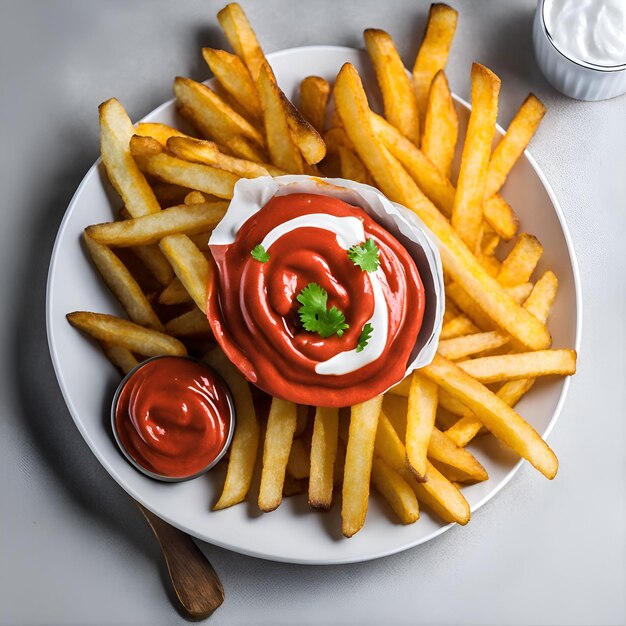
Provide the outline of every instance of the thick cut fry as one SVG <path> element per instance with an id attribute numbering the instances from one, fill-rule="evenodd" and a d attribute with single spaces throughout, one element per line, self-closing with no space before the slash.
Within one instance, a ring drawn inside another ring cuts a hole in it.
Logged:
<path id="1" fill-rule="evenodd" d="M 183 160 L 165 153 L 158 142 L 150 138 L 134 135 L 131 140 L 131 150 L 134 158 L 141 170 L 154 176 L 163 181 L 178 184 L 225 199 L 232 198 L 234 187 L 239 177 L 232 173 L 224 170 Z"/>
<path id="2" fill-rule="evenodd" d="M 191 205 L 204 204 L 207 200 L 205 195 L 198 191 L 191 191 L 185 196 L 184 201 L 184 205 Z"/>
<path id="3" fill-rule="evenodd" d="M 383 410 L 385 414 L 391 422 L 401 441 L 405 443 L 408 407 L 408 389 L 406 396 L 401 396 L 391 392 L 385 393 L 383 401 Z M 411 375 L 406 378 L 410 384 Z"/>
<path id="4" fill-rule="evenodd" d="M 307 122 L 299 111 L 285 95 L 281 90 L 280 92 L 281 98 L 284 102 L 288 125 L 294 141 L 298 147 L 308 165 L 313 165 L 320 162 L 326 155 L 326 145 L 319 134 L 312 125 Z M 308 171 L 317 171 L 313 168 L 308 168 Z"/>
<path id="5" fill-rule="evenodd" d="M 424 153 L 440 171 L 445 177 L 450 178 L 452 164 L 454 157 L 458 133 L 458 117 L 445 74 L 442 69 L 436 75 L 432 82 L 424 118 L 424 126 L 421 143 L 421 148 Z"/>
<path id="6" fill-rule="evenodd" d="M 296 426 L 296 404 L 277 398 L 273 398 L 268 416 L 263 453 L 263 465 L 258 503 L 260 509 L 267 512 L 274 510 L 279 506 L 282 500 L 282 494 L 285 474 Z"/>
<path id="7" fill-rule="evenodd" d="M 228 205 L 225 201 L 201 204 L 181 205 L 162 210 L 158 213 L 148 215 L 133 219 L 113 222 L 89 226 L 85 231 L 88 237 L 101 244 L 119 247 L 142 245 L 156 243 L 166 236 L 172 234 L 183 233 L 191 235 L 207 231 L 215 227 L 223 217 Z"/>
<path id="8" fill-rule="evenodd" d="M 539 241 L 534 236 L 527 233 L 522 233 L 515 244 L 515 245 L 503 262 L 499 273 L 497 277 L 498 282 L 505 286 L 514 286 L 524 283 L 529 280 L 543 253 L 543 247 Z"/>
<path id="9" fill-rule="evenodd" d="M 452 425 L 445 431 L 445 435 L 456 445 L 463 448 L 476 436 L 483 426 L 481 421 L 473 414 L 460 418 L 456 423 Z"/>
<path id="10" fill-rule="evenodd" d="M 453 468 L 458 472 L 457 479 L 464 481 L 475 481 L 480 482 L 488 479 L 488 474 L 482 465 L 476 460 L 474 456 L 462 447 L 455 444 L 447 435 L 434 427 L 428 447 L 428 458 L 434 462 L 436 461 L 444 464 L 448 467 Z"/>
<path id="11" fill-rule="evenodd" d="M 130 319 L 136 323 L 163 332 L 163 326 L 147 298 L 134 278 L 122 262 L 108 247 L 97 242 L 85 234 L 84 242 L 97 269 L 106 284 L 126 311 Z"/>
<path id="12" fill-rule="evenodd" d="M 408 400 L 407 422 L 405 442 L 408 462 L 417 479 L 421 481 L 426 480 L 427 458 L 427 453 L 434 425 L 437 408 L 437 386 L 414 372 L 411 378 Z"/>
<path id="13" fill-rule="evenodd" d="M 332 500 L 334 477 L 334 467 L 337 455 L 338 435 L 338 425 L 339 413 L 337 408 L 316 407 L 311 444 L 309 487 L 308 501 L 311 507 L 326 510 L 330 508 Z"/>
<path id="14" fill-rule="evenodd" d="M 447 359 L 453 361 L 485 351 L 497 348 L 507 344 L 511 339 L 504 334 L 498 331 L 478 333 L 440 341 L 438 347 L 438 352 Z"/>
<path id="15" fill-rule="evenodd" d="M 215 349 L 205 356 L 203 360 L 215 369 L 224 379 L 231 390 L 236 410 L 236 427 L 229 453 L 228 469 L 221 496 L 212 509 L 216 510 L 227 508 L 244 500 L 249 490 L 252 479 L 259 445 L 260 425 L 255 410 L 249 385 L 220 349 Z"/>
<path id="16" fill-rule="evenodd" d="M 444 324 L 440 335 L 440 340 L 446 340 L 456 338 L 464 335 L 477 333 L 481 330 L 465 315 L 463 314 Z"/>
<path id="17" fill-rule="evenodd" d="M 138 246 L 132 249 L 135 255 L 155 278 L 160 285 L 168 285 L 174 278 L 174 273 L 169 263 L 156 244 L 154 245 Z"/>
<path id="18" fill-rule="evenodd" d="M 326 110 L 330 94 L 330 85 L 326 80 L 318 76 L 308 76 L 300 83 L 300 93 L 299 108 L 304 118 L 316 129 L 318 133 L 322 134 L 325 130 Z"/>
<path id="19" fill-rule="evenodd" d="M 449 52 L 455 32 L 459 13 L 454 9 L 444 4 L 437 3 L 431 5 L 425 34 L 415 61 L 413 72 L 413 83 L 418 106 L 421 116 L 425 113 L 429 93 L 432 81 L 436 74 L 445 68 Z"/>
<path id="20" fill-rule="evenodd" d="M 341 165 L 341 174 L 343 178 L 366 184 L 370 184 L 371 182 L 368 172 L 359 157 L 351 150 L 340 145 L 339 149 L 339 153 Z"/>
<path id="21" fill-rule="evenodd" d="M 218 147 L 214 142 L 189 138 L 173 138 L 167 145 L 168 150 L 176 156 L 187 161 L 208 165 L 231 172 L 241 177 L 252 178 L 271 175 L 275 176 L 287 173 L 269 164 L 260 163 L 227 155 L 219 151 Z"/>
<path id="22" fill-rule="evenodd" d="M 344 147 L 350 150 L 354 151 L 354 147 L 343 127 L 344 126 L 335 126 L 326 131 L 324 138 L 329 154 L 339 153 L 340 147 Z"/>
<path id="23" fill-rule="evenodd" d="M 372 462 L 378 420 L 382 404 L 382 395 L 352 407 L 347 445 L 343 485 L 342 516 L 342 529 L 344 536 L 350 537 L 360 530 L 363 525 L 367 513 Z"/>
<path id="24" fill-rule="evenodd" d="M 309 477 L 310 469 L 310 463 L 309 454 L 303 441 L 302 438 L 294 438 L 292 444 L 286 468 L 287 472 L 295 479 L 303 479 Z"/>
<path id="25" fill-rule="evenodd" d="M 560 349 L 492 356 L 474 359 L 457 363 L 458 367 L 480 382 L 486 384 L 524 378 L 531 378 L 550 375 L 573 375 L 576 370 L 576 351 L 568 349 Z"/>
<path id="26" fill-rule="evenodd" d="M 133 353 L 145 356 L 157 356 L 164 355 L 183 356 L 187 354 L 185 347 L 181 342 L 165 334 L 139 325 L 129 321 L 111 315 L 78 311 L 66 315 L 69 323 L 102 342 L 113 343 L 128 350 Z"/>
<path id="27" fill-rule="evenodd" d="M 413 523 L 419 519 L 419 508 L 416 496 L 410 485 L 404 480 L 400 474 L 386 464 L 379 457 L 373 457 L 371 480 L 374 487 L 383 497 L 387 502 L 403 524 L 409 524 Z"/>
<path id="28" fill-rule="evenodd" d="M 134 134 L 147 137 L 151 137 L 160 143 L 164 148 L 166 145 L 168 140 L 172 137 L 189 137 L 188 135 L 170 126 L 159 123 L 147 123 L 143 122 L 138 124 L 134 130 Z"/>
<path id="29" fill-rule="evenodd" d="M 105 342 L 101 342 L 101 345 L 105 354 L 110 361 L 114 365 L 125 375 L 127 374 L 139 364 L 139 362 L 129 350 L 118 345 Z"/>
<path id="30" fill-rule="evenodd" d="M 535 284 L 531 293 L 525 302 L 524 307 L 531 313 L 541 321 L 546 322 L 548 318 L 558 290 L 558 280 L 555 274 L 551 271 L 546 271 Z"/>
<path id="31" fill-rule="evenodd" d="M 174 278 L 163 290 L 159 296 L 158 300 L 160 304 L 169 305 L 182 304 L 193 300 L 181 282 L 178 278 Z"/>
<path id="32" fill-rule="evenodd" d="M 205 61 L 226 93 L 241 107 L 250 118 L 258 121 L 262 120 L 262 110 L 257 90 L 250 74 L 243 62 L 239 57 L 223 50 L 208 48 L 203 48 L 202 53 Z"/>
<path id="33" fill-rule="evenodd" d="M 211 269 L 205 257 L 187 236 L 182 234 L 168 236 L 161 240 L 159 247 L 173 267 L 175 273 L 198 307 L 203 313 L 206 309 L 207 286 Z"/>
<path id="34" fill-rule="evenodd" d="M 422 374 L 450 393 L 470 408 L 489 430 L 500 440 L 528 461 L 550 480 L 556 475 L 558 468 L 557 458 L 546 443 L 531 426 L 497 396 L 458 367 L 437 354 L 432 363 L 421 370 Z"/>
<path id="35" fill-rule="evenodd" d="M 500 141 L 492 153 L 489 165 L 487 181 L 485 188 L 485 198 L 489 197 L 498 192 L 504 183 L 510 171 L 527 146 L 538 126 L 546 111 L 544 106 L 532 92 L 526 99 L 511 122 L 504 137 Z"/>
<path id="36" fill-rule="evenodd" d="M 419 120 L 419 115 L 416 97 L 403 63 L 391 37 L 384 31 L 376 29 L 365 29 L 364 34 L 365 44 L 374 68 L 378 84 L 382 93 L 385 117 L 394 126 L 405 136 L 417 145 L 420 139 Z"/>
<path id="37" fill-rule="evenodd" d="M 519 220 L 510 205 L 499 195 L 496 194 L 484 200 L 482 206 L 483 212 L 483 216 L 486 221 L 503 240 L 507 241 L 513 238 L 519 227 Z"/>
<path id="38" fill-rule="evenodd" d="M 154 193 L 131 155 L 129 144 L 135 131 L 131 121 L 120 103 L 114 98 L 102 103 L 99 108 L 101 155 L 110 181 L 123 200 L 126 208 L 133 218 L 160 211 L 161 208 Z"/>
<path id="39" fill-rule="evenodd" d="M 165 331 L 172 336 L 181 337 L 204 335 L 211 335 L 212 333 L 209 323 L 204 313 L 197 308 L 195 308 L 172 319 L 165 324 Z"/>
<path id="40" fill-rule="evenodd" d="M 457 187 L 451 221 L 453 226 L 470 249 L 476 251 L 480 242 L 480 232 L 483 215 L 482 205 L 493 138 L 497 116 L 500 79 L 484 66 L 474 63 L 472 67 L 472 109 L 469 120 L 466 137 L 463 149 Z"/>
<path id="41" fill-rule="evenodd" d="M 290 173 L 301 174 L 304 170 L 302 156 L 292 137 L 287 119 L 284 102 L 279 89 L 275 82 L 270 66 L 264 65 L 260 72 L 257 84 L 262 104 L 266 133 L 268 140 L 268 148 L 271 162 L 276 166 Z"/>

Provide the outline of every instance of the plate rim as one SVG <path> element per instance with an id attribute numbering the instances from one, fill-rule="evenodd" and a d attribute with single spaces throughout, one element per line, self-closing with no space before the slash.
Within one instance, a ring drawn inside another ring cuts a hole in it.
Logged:
<path id="1" fill-rule="evenodd" d="M 399 553 L 433 540 L 457 524 L 451 523 L 442 526 L 428 535 L 390 549 L 384 549 L 366 554 L 319 560 L 271 555 L 206 537 L 156 510 L 133 488 L 126 484 L 95 445 L 78 415 L 61 370 L 56 344 L 52 342 L 52 285 L 60 244 L 72 214 L 84 188 L 101 163 L 99 156 L 87 171 L 73 194 L 58 228 L 50 258 L 46 286 L 46 337 L 55 375 L 65 403 L 75 424 L 91 451 L 107 472 L 126 493 L 163 520 L 200 541 L 241 554 L 265 560 L 303 565 L 335 565 L 364 562 Z M 580 273 L 571 235 L 563 212 L 556 196 L 545 174 L 529 151 L 523 153 L 546 191 L 558 220 L 564 237 L 572 269 L 576 307 L 576 325 L 574 347 L 580 357 L 583 311 Z M 326 52 L 346 53 L 363 52 L 362 48 L 334 45 L 307 45 L 284 49 L 266 54 L 268 60 L 303 52 Z M 471 508 L 472 514 L 495 497 L 512 479 L 525 461 L 520 458 L 494 489 Z M 571 383 L 571 376 L 564 379 L 557 404 L 542 437 L 547 440 L 561 414 Z M 171 98 L 158 106 L 141 118 L 138 123 L 170 106 L 176 100 Z M 471 111 L 471 106 L 465 99 L 452 92 L 453 99 Z M 506 131 L 496 122 L 496 129 L 501 135 Z"/>

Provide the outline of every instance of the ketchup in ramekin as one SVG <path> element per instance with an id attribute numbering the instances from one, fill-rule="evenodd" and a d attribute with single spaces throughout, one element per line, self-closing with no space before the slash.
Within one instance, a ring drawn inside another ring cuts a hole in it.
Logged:
<path id="1" fill-rule="evenodd" d="M 112 422 L 115 438 L 123 453 L 133 465 L 151 477 L 168 481 L 178 481 L 196 477 L 214 466 L 225 453 L 232 438 L 235 417 L 233 401 L 229 390 L 222 378 L 208 365 L 187 357 L 162 356 L 147 360 L 130 372 L 120 385 L 113 401 Z"/>

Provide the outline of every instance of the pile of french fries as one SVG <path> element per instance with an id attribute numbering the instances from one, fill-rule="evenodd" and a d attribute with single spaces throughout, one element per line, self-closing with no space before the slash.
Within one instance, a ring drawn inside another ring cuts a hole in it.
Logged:
<path id="1" fill-rule="evenodd" d="M 372 112 L 356 68 L 344 64 L 333 85 L 314 75 L 301 80 L 299 110 L 283 94 L 240 5 L 230 3 L 216 16 L 234 53 L 204 48 L 203 56 L 216 79 L 212 87 L 179 76 L 173 83 L 179 111 L 194 135 L 161 124 L 141 123 L 134 127 L 118 100 L 111 99 L 100 106 L 101 152 L 109 179 L 125 205 L 117 220 L 85 228 L 84 245 L 99 273 L 128 314 L 128 320 L 98 313 L 76 312 L 67 315 L 69 322 L 100 342 L 107 357 L 124 373 L 149 356 L 199 354 L 223 375 L 233 393 L 238 421 L 229 453 L 223 490 L 213 509 L 224 509 L 246 499 L 256 471 L 260 473 L 258 504 L 263 511 L 276 510 L 284 496 L 307 492 L 311 508 L 327 510 L 341 488 L 342 533 L 349 538 L 364 525 L 371 486 L 380 493 L 404 525 L 417 521 L 421 504 L 446 522 L 468 523 L 471 513 L 462 486 L 489 479 L 486 470 L 467 448 L 474 438 L 489 432 L 551 479 L 559 466 L 555 455 L 534 429 L 512 408 L 540 376 L 574 374 L 577 359 L 574 350 L 552 349 L 546 323 L 557 293 L 558 279 L 550 270 L 532 280 L 543 249 L 534 236 L 518 232 L 518 217 L 498 192 L 538 126 L 545 107 L 530 94 L 510 124 L 507 133 L 492 150 L 501 80 L 480 64 L 472 65 L 472 109 L 457 180 L 450 179 L 458 132 L 457 114 L 444 72 L 457 23 L 457 11 L 443 4 L 432 4 L 425 33 L 411 76 L 406 70 L 390 36 L 381 30 L 365 30 L 365 42 L 383 98 L 384 116 Z M 211 269 L 206 241 L 227 209 L 237 179 L 286 174 L 336 175 L 377 186 L 386 196 L 417 213 L 439 240 L 446 285 L 446 309 L 438 351 L 433 363 L 413 373 L 386 394 L 347 409 L 299 406 L 274 397 L 265 416 L 258 395 L 211 340 L 211 328 L 205 316 L 206 287 Z M 500 242 L 514 241 L 511 252 L 501 259 Z"/>

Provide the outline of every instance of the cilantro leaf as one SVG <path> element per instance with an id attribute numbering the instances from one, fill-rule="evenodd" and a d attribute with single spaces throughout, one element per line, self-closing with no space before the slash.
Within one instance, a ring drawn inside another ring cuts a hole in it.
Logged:
<path id="1" fill-rule="evenodd" d="M 327 309 L 328 294 L 321 286 L 315 283 L 309 283 L 300 293 L 297 297 L 298 302 L 302 305 L 298 310 L 301 322 L 305 330 L 319 334 L 323 339 L 335 334 L 341 338 L 344 332 L 350 326 L 346 323 L 344 314 L 335 306 Z"/>
<path id="2" fill-rule="evenodd" d="M 357 345 L 356 352 L 361 352 L 368 344 L 374 329 L 371 323 L 367 322 L 364 326 L 360 335 L 358 339 Z"/>
<path id="3" fill-rule="evenodd" d="M 377 270 L 380 264 L 379 253 L 379 248 L 373 239 L 369 238 L 363 243 L 352 246 L 348 251 L 348 256 L 352 262 L 364 271 L 373 272 Z"/>
<path id="4" fill-rule="evenodd" d="M 264 247 L 260 243 L 251 250 L 251 256 L 256 260 L 260 262 L 264 263 L 270 260 L 270 255 L 266 251 Z"/>

